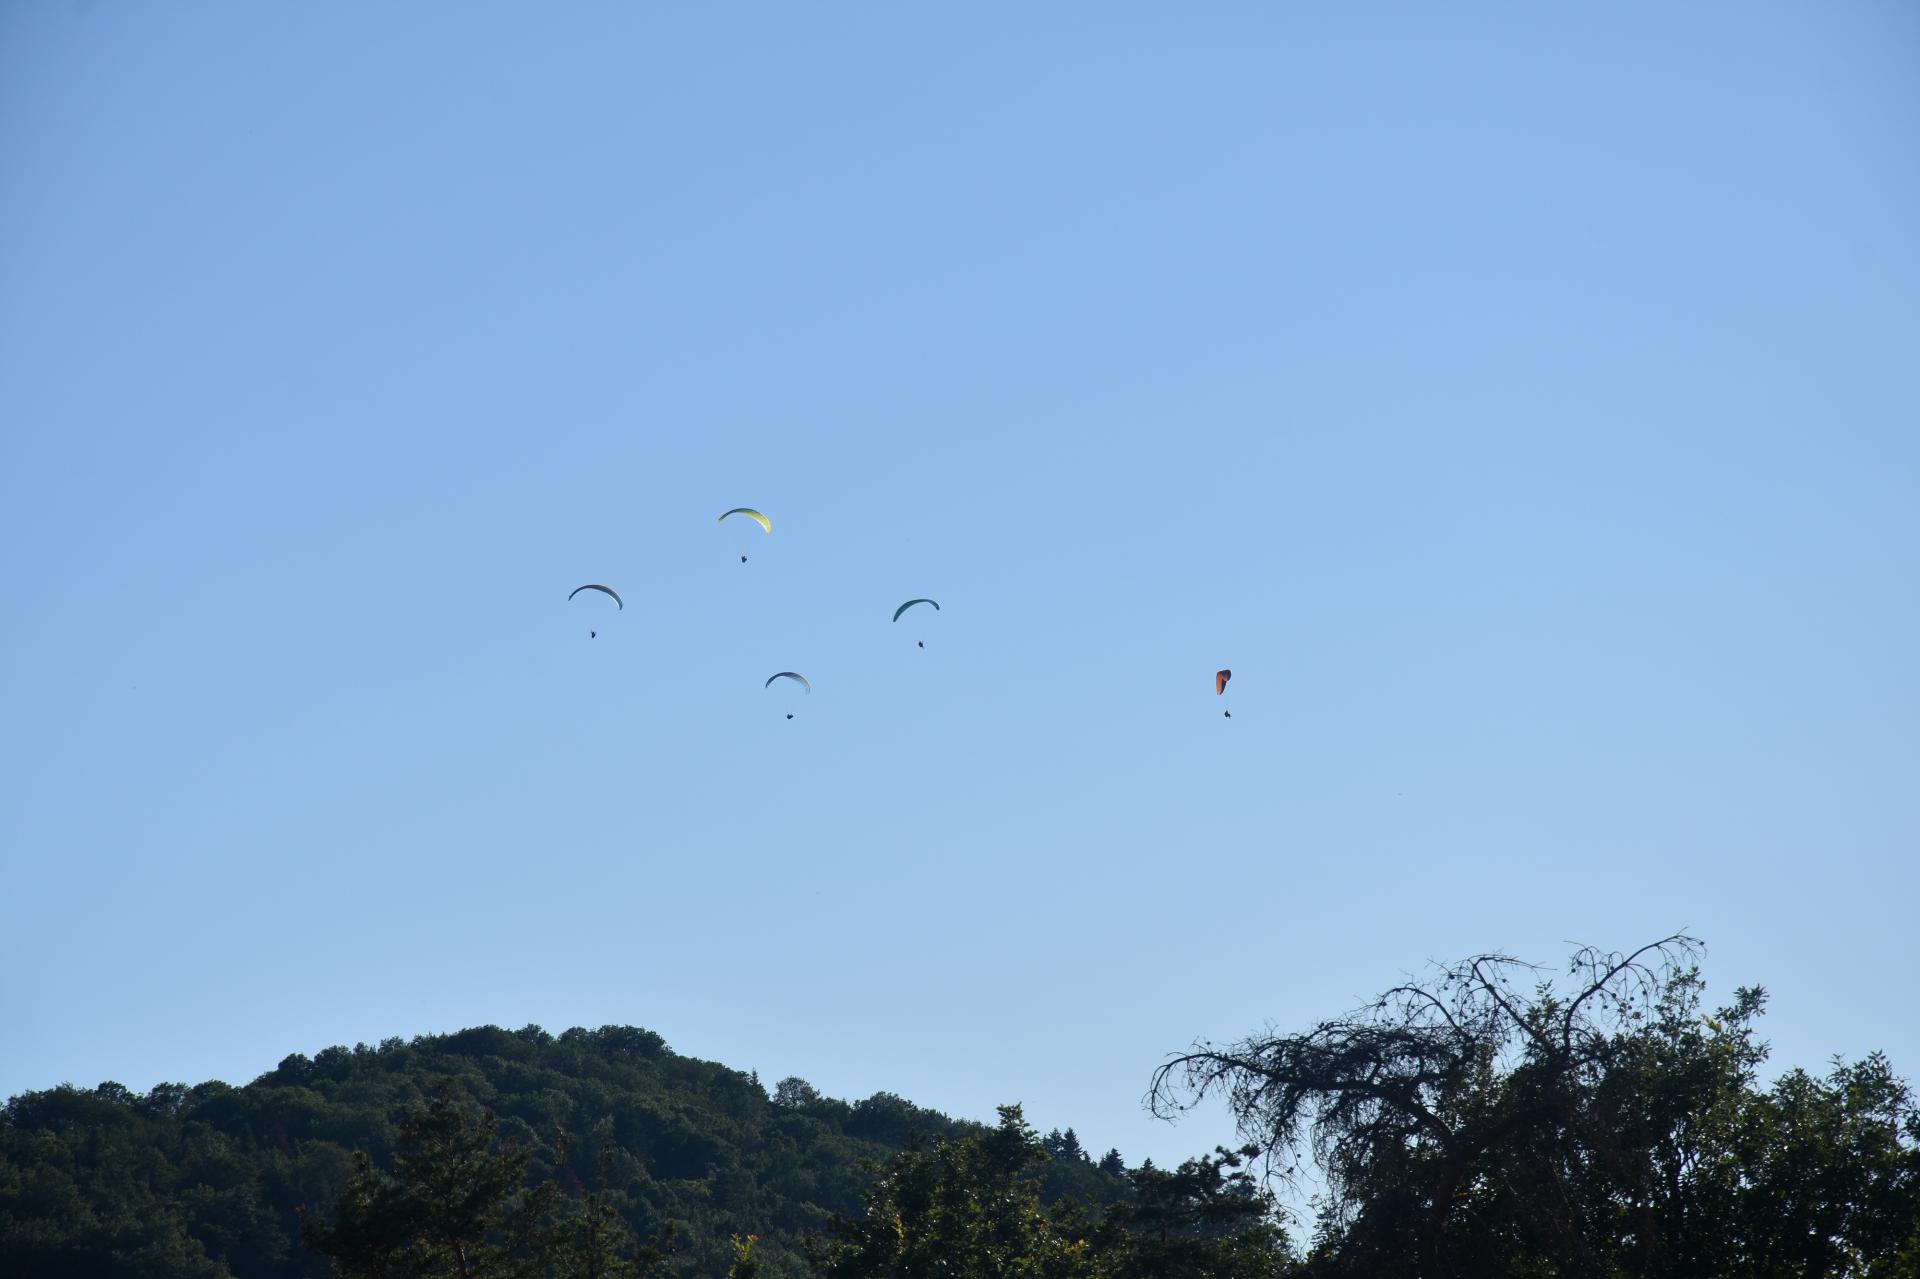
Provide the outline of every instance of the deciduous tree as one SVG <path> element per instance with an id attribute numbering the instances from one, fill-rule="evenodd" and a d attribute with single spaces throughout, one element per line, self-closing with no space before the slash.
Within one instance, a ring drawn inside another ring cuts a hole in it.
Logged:
<path id="1" fill-rule="evenodd" d="M 1247 1134 L 1278 1156 L 1282 1174 L 1315 1160 L 1329 1192 L 1311 1267 L 1323 1275 L 1441 1276 L 1835 1276 L 1889 1273 L 1920 1232 L 1920 1125 L 1911 1094 L 1880 1057 L 1837 1067 L 1825 1081 L 1793 1071 L 1765 1092 L 1754 1081 L 1766 1049 L 1753 1036 L 1765 992 L 1741 989 L 1727 1008 L 1705 1012 L 1694 939 L 1675 935 L 1627 954 L 1577 951 L 1562 985 L 1508 955 L 1483 954 L 1395 987 L 1361 1010 L 1294 1035 L 1267 1034 L 1222 1047 L 1200 1043 L 1156 1072 L 1150 1097 L 1163 1114 L 1221 1093 Z"/>

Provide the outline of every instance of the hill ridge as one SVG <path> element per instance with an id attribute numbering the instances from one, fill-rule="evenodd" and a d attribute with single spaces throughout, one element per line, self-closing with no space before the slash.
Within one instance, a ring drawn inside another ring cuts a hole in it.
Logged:
<path id="1" fill-rule="evenodd" d="M 320 1279 L 328 1265 L 299 1244 L 301 1213 L 329 1211 L 349 1175 L 352 1151 L 364 1148 L 381 1164 L 392 1158 L 397 1120 L 443 1080 L 499 1117 L 502 1138 L 544 1144 L 566 1132 L 564 1165 L 535 1167 L 575 1191 L 604 1175 L 609 1199 L 643 1237 L 671 1225 L 677 1234 L 676 1268 L 686 1275 L 724 1273 L 732 1234 L 758 1234 L 768 1276 L 802 1276 L 798 1241 L 839 1214 L 855 1213 L 872 1168 L 912 1142 L 983 1130 L 885 1091 L 853 1103 L 825 1096 L 792 1075 L 767 1090 L 756 1073 L 675 1053 L 659 1033 L 635 1026 L 572 1027 L 556 1036 L 533 1024 L 514 1031 L 490 1024 L 294 1054 L 245 1085 L 163 1083 L 140 1095 L 109 1080 L 90 1090 L 66 1084 L 9 1098 L 0 1130 L 0 1270 L 21 1275 L 57 1274 L 77 1279 L 137 1272 L 174 1279 Z M 1097 1203 L 1121 1194 L 1117 1154 L 1095 1166 L 1069 1131 L 1049 1135 L 1057 1157 L 1045 1171 L 1049 1198 L 1068 1191 Z"/>

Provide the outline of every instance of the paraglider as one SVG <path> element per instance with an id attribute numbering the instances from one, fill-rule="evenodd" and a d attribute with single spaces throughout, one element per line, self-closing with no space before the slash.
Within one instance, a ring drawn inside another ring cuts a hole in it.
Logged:
<path id="1" fill-rule="evenodd" d="M 587 584 L 578 587 L 568 595 L 569 602 L 581 592 L 590 590 L 604 593 L 614 599 L 619 609 L 624 610 L 623 600 L 613 588 L 600 584 Z"/>
<path id="2" fill-rule="evenodd" d="M 751 519 L 759 524 L 765 533 L 771 534 L 771 523 L 769 518 L 762 513 L 752 508 L 734 508 L 721 514 L 716 522 L 723 523 L 730 515 L 742 515 Z M 746 563 L 748 558 L 744 553 L 740 558 L 742 563 Z"/>
<path id="3" fill-rule="evenodd" d="M 596 591 L 606 594 L 614 600 L 619 611 L 624 611 L 624 602 L 615 590 L 608 586 L 600 584 L 588 584 L 578 587 L 568 595 L 569 602 L 583 591 Z M 597 639 L 597 629 L 590 629 L 590 639 Z"/>
<path id="4" fill-rule="evenodd" d="M 939 603 L 929 598 L 915 598 L 907 601 L 899 606 L 893 615 L 893 622 L 897 623 L 901 615 L 916 604 L 929 604 L 937 611 L 941 611 Z M 917 647 L 924 649 L 925 645 L 923 640 L 917 642 Z"/>
<path id="5" fill-rule="evenodd" d="M 1222 669 L 1216 672 L 1216 696 L 1224 695 L 1227 684 L 1233 675 L 1230 669 Z M 1231 718 L 1231 712 L 1229 708 L 1223 711 L 1223 717 Z"/>
<path id="6" fill-rule="evenodd" d="M 771 687 L 775 681 L 784 678 L 793 680 L 799 683 L 809 695 L 811 691 L 811 685 L 804 675 L 790 671 L 784 671 L 776 673 L 768 678 L 763 688 Z M 788 721 L 794 719 L 794 713 L 788 712 L 785 717 Z"/>

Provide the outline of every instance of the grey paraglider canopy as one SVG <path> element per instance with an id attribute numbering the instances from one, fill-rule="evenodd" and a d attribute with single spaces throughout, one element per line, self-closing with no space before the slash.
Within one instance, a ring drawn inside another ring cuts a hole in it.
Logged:
<path id="1" fill-rule="evenodd" d="M 624 603 L 618 593 L 611 587 L 600 584 L 587 584 L 578 587 L 568 595 L 569 602 L 583 591 L 596 591 L 601 592 L 614 599 L 619 608 L 623 611 Z"/>

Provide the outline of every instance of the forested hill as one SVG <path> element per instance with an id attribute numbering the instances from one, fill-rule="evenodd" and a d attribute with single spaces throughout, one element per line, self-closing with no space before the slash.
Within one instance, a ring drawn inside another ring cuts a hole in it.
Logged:
<path id="1" fill-rule="evenodd" d="M 725 1274 L 735 1235 L 757 1234 L 767 1275 L 800 1274 L 798 1240 L 837 1213 L 855 1214 L 872 1175 L 867 1161 L 884 1161 L 917 1133 L 940 1138 L 978 1129 L 883 1092 L 853 1104 L 822 1097 L 801 1079 L 784 1079 L 770 1092 L 751 1074 L 675 1054 L 654 1032 L 620 1025 L 551 1035 L 535 1026 L 512 1032 L 491 1027 L 292 1056 L 247 1086 L 162 1084 L 143 1096 L 111 1082 L 90 1090 L 66 1086 L 10 1098 L 0 1133 L 0 1275 L 78 1278 L 134 1274 L 169 1279 L 267 1279 L 328 1274 L 327 1262 L 300 1245 L 302 1212 L 324 1217 L 340 1199 L 357 1148 L 388 1164 L 401 1120 L 444 1084 L 498 1115 L 502 1139 L 541 1145 L 534 1171 L 577 1194 L 596 1186 L 643 1237 L 674 1227 L 675 1268 L 684 1274 Z M 1087 1202 L 1109 1202 L 1121 1186 L 1119 1156 L 1093 1163 L 1070 1133 L 1048 1135 L 1056 1157 L 1045 1166 L 1049 1196 L 1069 1191 Z"/>

